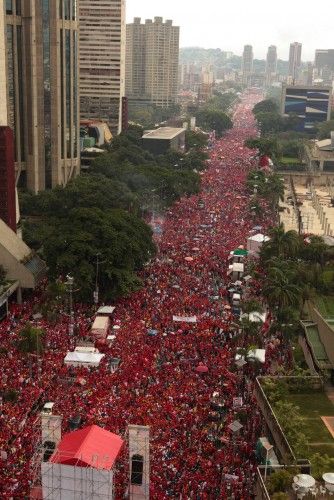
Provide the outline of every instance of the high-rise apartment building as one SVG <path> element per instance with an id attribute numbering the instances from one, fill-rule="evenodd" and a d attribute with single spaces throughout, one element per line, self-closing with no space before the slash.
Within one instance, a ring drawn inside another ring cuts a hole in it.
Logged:
<path id="1" fill-rule="evenodd" d="M 272 45 L 268 47 L 266 62 L 266 82 L 268 85 L 272 83 L 273 79 L 277 72 L 277 47 L 273 45 Z"/>
<path id="2" fill-rule="evenodd" d="M 321 49 L 317 49 L 315 52 L 315 60 L 314 64 L 315 68 L 319 71 L 327 67 L 331 70 L 334 71 L 334 49 L 327 49 L 325 50 Z"/>
<path id="3" fill-rule="evenodd" d="M 321 80 L 324 84 L 328 85 L 332 85 L 334 78 L 334 49 L 326 49 L 328 50 L 317 49 L 315 53 L 315 60 L 314 64 L 316 72 L 316 77 Z"/>
<path id="4" fill-rule="evenodd" d="M 14 151 L 16 171 L 16 183 L 36 192 L 59 185 L 64 185 L 80 171 L 79 147 L 78 53 L 78 37 L 77 0 L 0 0 L 1 33 L 0 40 L 4 40 L 6 58 L 5 75 L 1 74 L 0 79 L 6 82 L 6 105 L 0 104 L 2 114 L 7 113 L 7 123 L 14 132 Z M 0 50 L 0 64 L 4 65 L 1 58 L 4 53 Z"/>
<path id="5" fill-rule="evenodd" d="M 99 119 L 107 122 L 114 133 L 120 132 L 122 124 L 122 101 L 125 91 L 125 0 L 80 0 L 79 5 L 80 37 L 80 111 L 82 119 Z"/>
<path id="6" fill-rule="evenodd" d="M 162 17 L 155 17 L 153 21 L 147 19 L 143 25 L 140 18 L 135 18 L 133 23 L 127 25 L 126 32 L 126 94 L 131 101 L 152 103 L 160 107 L 166 108 L 175 103 L 177 95 L 178 83 L 179 39 L 179 27 L 173 26 L 171 19 L 164 22 Z"/>
<path id="7" fill-rule="evenodd" d="M 253 49 L 251 45 L 245 45 L 244 48 L 242 62 L 242 80 L 244 84 L 248 83 L 249 78 L 253 71 Z"/>
<path id="8" fill-rule="evenodd" d="M 301 62 L 302 44 L 297 42 L 295 42 L 290 44 L 289 57 L 289 72 L 288 76 L 289 76 L 292 84 L 294 84 L 298 82 L 300 68 L 301 66 Z"/>

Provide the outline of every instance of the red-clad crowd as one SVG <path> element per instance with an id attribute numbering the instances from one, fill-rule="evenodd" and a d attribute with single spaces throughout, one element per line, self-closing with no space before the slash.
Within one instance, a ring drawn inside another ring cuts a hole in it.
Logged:
<path id="1" fill-rule="evenodd" d="M 12 306 L 9 318 L 0 324 L 1 357 L 0 374 L 0 391 L 15 389 L 19 391 L 19 403 L 2 402 L 0 420 L 0 497 L 4 499 L 22 499 L 28 493 L 33 479 L 32 458 L 38 439 L 37 412 L 46 401 L 55 401 L 54 413 L 63 415 L 63 430 L 68 431 L 68 418 L 80 414 L 84 425 L 94 423 L 124 437 L 128 424 L 149 425 L 151 430 L 151 499 L 212 499 L 234 498 L 239 500 L 251 498 L 255 472 L 255 443 L 261 432 L 261 418 L 253 399 L 252 388 L 254 369 L 250 364 L 238 370 L 234 361 L 238 342 L 232 335 L 235 319 L 227 303 L 227 258 L 230 251 L 245 243 L 254 223 L 249 207 L 245 183 L 247 172 L 254 166 L 253 153 L 243 146 L 244 140 L 257 133 L 251 111 L 259 95 L 246 94 L 234 113 L 234 129 L 212 145 L 207 170 L 203 173 L 201 194 L 178 201 L 166 215 L 159 238 L 159 254 L 143 271 L 144 287 L 137 293 L 117 303 L 114 320 L 118 327 L 114 344 L 103 349 L 106 355 L 99 369 L 69 368 L 63 365 L 64 355 L 73 342 L 68 339 L 68 316 L 51 327 L 44 319 L 35 322 L 47 331 L 47 350 L 39 359 L 19 353 L 15 347 L 17 332 L 31 316 L 39 295 L 20 306 Z M 124 452 L 116 476 L 117 498 L 123 498 L 126 487 L 127 458 Z M 242 420 L 242 431 L 233 433 L 228 426 L 238 418 L 239 410 L 232 406 L 235 397 L 242 397 L 246 418 Z M 88 331 L 91 318 L 91 310 L 77 306 L 76 319 L 82 336 Z M 278 352 L 276 342 L 267 343 L 267 360 L 261 371 L 269 370 Z M 196 316 L 197 323 L 173 322 L 173 315 L 184 317 Z M 111 356 L 122 360 L 117 370 L 112 372 L 108 363 Z M 85 384 L 75 383 L 78 375 L 85 380 Z M 195 369 L 200 365 L 208 368 L 201 373 Z"/>

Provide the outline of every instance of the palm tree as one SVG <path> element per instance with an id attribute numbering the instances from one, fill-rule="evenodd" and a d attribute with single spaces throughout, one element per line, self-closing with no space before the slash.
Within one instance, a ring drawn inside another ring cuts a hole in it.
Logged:
<path id="1" fill-rule="evenodd" d="M 263 295 L 266 299 L 270 307 L 277 307 L 278 309 L 292 307 L 298 307 L 301 299 L 301 288 L 296 285 L 291 281 L 292 275 L 283 271 L 277 267 L 275 268 L 271 268 L 268 276 L 264 283 L 263 291 Z"/>
<path id="2" fill-rule="evenodd" d="M 41 329 L 33 327 L 30 323 L 27 323 L 25 327 L 19 332 L 19 336 L 18 349 L 22 352 L 40 355 L 43 351 L 44 347 L 43 342 L 43 337 L 45 336 L 45 332 Z"/>
<path id="3" fill-rule="evenodd" d="M 284 183 L 281 179 L 277 174 L 272 174 L 267 178 L 262 190 L 263 190 L 263 195 L 271 201 L 274 208 L 276 208 L 280 200 L 283 201 L 284 199 L 284 194 L 285 190 Z"/>
<path id="4" fill-rule="evenodd" d="M 285 232 L 282 222 L 279 226 L 273 227 L 268 230 L 268 236 L 270 237 L 270 241 L 265 245 L 265 249 L 273 256 L 288 258 L 297 256 L 300 248 L 300 239 L 298 234 L 296 231 L 292 230 Z"/>
<path id="5" fill-rule="evenodd" d="M 251 321 L 247 318 L 243 318 L 240 323 L 244 336 L 246 337 L 248 341 L 251 339 L 253 339 L 257 341 L 259 340 L 260 327 L 263 323 L 253 322 Z"/>

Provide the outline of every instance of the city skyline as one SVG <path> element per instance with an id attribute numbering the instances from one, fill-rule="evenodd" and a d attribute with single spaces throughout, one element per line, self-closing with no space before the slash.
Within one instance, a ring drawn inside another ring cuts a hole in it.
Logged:
<path id="1" fill-rule="evenodd" d="M 326 11 L 330 12 L 333 3 L 329 0 L 324 0 L 321 9 L 314 9 L 311 16 L 309 11 L 303 10 L 301 1 L 293 2 L 282 0 L 279 4 L 263 7 L 263 3 L 259 0 L 255 0 L 251 3 L 243 2 L 242 9 L 242 16 L 235 17 L 235 23 L 230 21 L 237 15 L 234 4 L 223 4 L 218 0 L 209 0 L 206 4 L 205 10 L 200 4 L 192 4 L 191 18 L 189 15 L 189 5 L 185 5 L 176 0 L 171 0 L 167 3 L 160 0 L 145 0 L 139 4 L 134 0 L 127 0 L 127 22 L 133 22 L 133 17 L 150 18 L 157 16 L 173 20 L 174 25 L 180 26 L 180 47 L 199 46 L 205 48 L 220 48 L 227 51 L 231 51 L 238 55 L 242 55 L 244 45 L 249 44 L 253 46 L 254 58 L 265 59 L 268 45 L 276 45 L 279 59 L 288 60 L 290 43 L 297 41 L 303 44 L 303 61 L 314 61 L 315 49 L 327 49 L 332 48 L 333 42 L 331 35 L 332 29 L 330 16 L 323 15 Z"/>

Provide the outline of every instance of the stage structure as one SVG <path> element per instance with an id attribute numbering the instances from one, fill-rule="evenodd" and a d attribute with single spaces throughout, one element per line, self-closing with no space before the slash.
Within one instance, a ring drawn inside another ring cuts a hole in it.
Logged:
<path id="1" fill-rule="evenodd" d="M 150 478 L 150 428 L 147 426 L 133 425 L 129 425 L 128 428 L 129 454 L 130 471 L 129 486 L 129 500 L 149 500 Z"/>
<path id="2" fill-rule="evenodd" d="M 48 461 L 41 464 L 41 472 L 43 500 L 112 500 L 114 496 L 114 472 L 116 463 L 124 442 L 120 437 L 96 425 L 92 425 L 64 435 Z"/>

